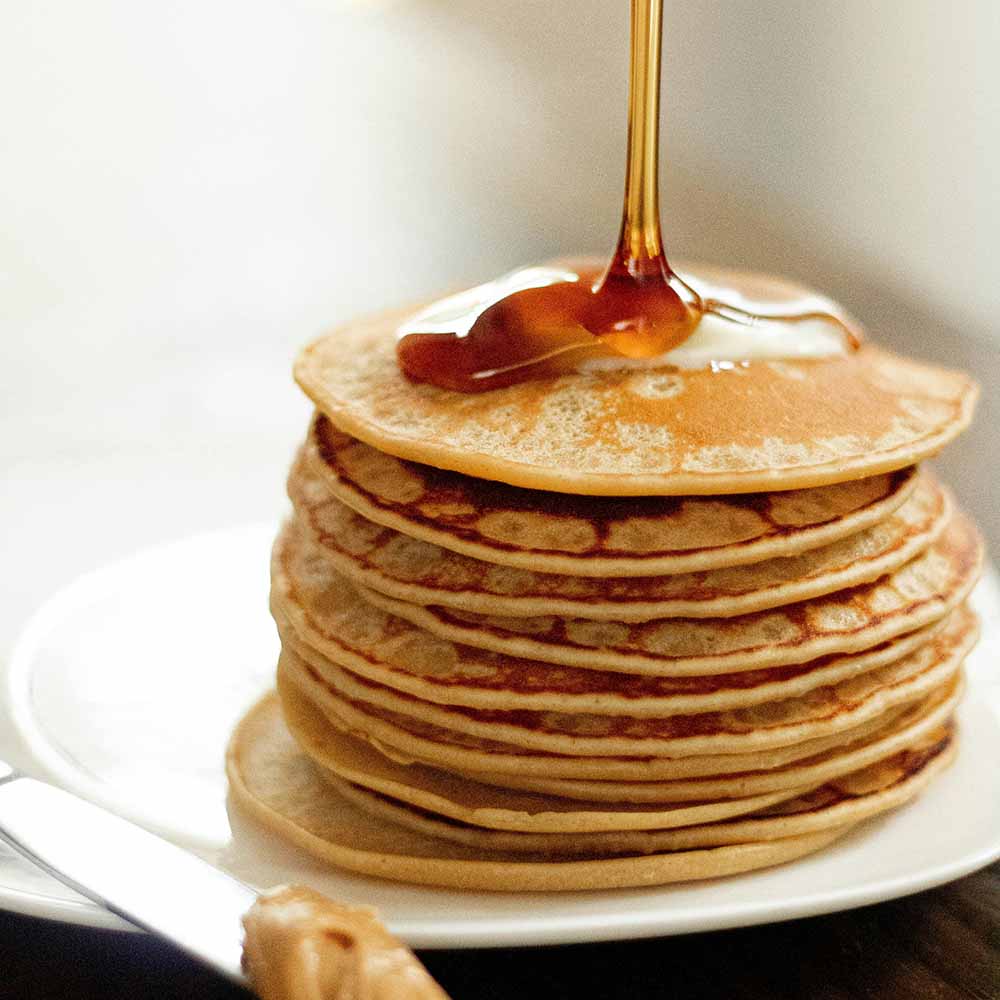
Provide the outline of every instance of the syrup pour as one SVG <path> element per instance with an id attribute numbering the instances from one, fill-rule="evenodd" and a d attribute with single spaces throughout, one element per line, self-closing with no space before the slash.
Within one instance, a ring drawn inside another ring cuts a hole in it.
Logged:
<path id="1" fill-rule="evenodd" d="M 411 379 L 462 392 L 477 392 L 591 367 L 624 367 L 623 359 L 647 365 L 688 341 L 706 315 L 746 332 L 766 325 L 809 322 L 834 325 L 847 348 L 856 348 L 860 341 L 853 327 L 822 300 L 788 297 L 779 308 L 761 310 L 752 298 L 724 289 L 696 290 L 699 281 L 678 275 L 667 261 L 662 240 L 658 191 L 659 107 L 663 0 L 631 0 L 631 46 L 626 185 L 621 229 L 614 255 L 606 268 L 567 265 L 526 268 L 436 303 L 400 327 L 396 356 L 402 372 Z M 725 370 L 731 359 L 722 359 L 723 364 L 707 362 L 715 370 Z"/>

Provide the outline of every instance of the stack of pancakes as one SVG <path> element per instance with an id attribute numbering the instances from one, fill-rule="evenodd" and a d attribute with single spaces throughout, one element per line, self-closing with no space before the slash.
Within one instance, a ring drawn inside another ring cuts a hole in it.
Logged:
<path id="1" fill-rule="evenodd" d="M 920 793 L 954 757 L 962 662 L 977 638 L 977 621 L 965 604 L 982 562 L 979 536 L 941 484 L 919 464 L 968 423 L 976 388 L 961 374 L 915 364 L 868 347 L 843 359 L 757 363 L 727 371 L 598 373 L 523 384 L 473 397 L 408 383 L 391 357 L 394 316 L 331 334 L 303 352 L 296 374 L 318 409 L 287 481 L 294 512 L 273 549 L 271 607 L 282 639 L 277 692 L 246 716 L 229 749 L 233 794 L 270 827 L 324 859 L 353 870 L 427 884 L 510 890 L 591 888 L 662 883 L 745 871 L 803 856 Z"/>

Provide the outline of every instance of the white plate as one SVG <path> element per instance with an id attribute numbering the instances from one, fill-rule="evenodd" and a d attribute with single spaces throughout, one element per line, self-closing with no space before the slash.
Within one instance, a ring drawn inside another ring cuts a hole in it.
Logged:
<path id="1" fill-rule="evenodd" d="M 69 788 L 182 843 L 256 886 L 304 880 L 337 897 L 376 905 L 393 929 L 417 948 L 563 943 L 682 933 L 754 924 L 850 908 L 929 888 L 980 868 L 1000 856 L 1000 797 L 996 793 L 995 761 L 1000 758 L 1000 593 L 994 573 L 985 578 L 974 598 L 984 622 L 984 639 L 969 661 L 969 690 L 961 712 L 963 745 L 957 763 L 918 801 L 865 827 L 822 853 L 770 871 L 674 887 L 566 894 L 461 893 L 405 886 L 323 869 L 292 848 L 285 848 L 226 810 L 222 755 L 228 735 L 239 715 L 270 683 L 278 645 L 267 611 L 267 565 L 273 525 L 259 523 L 153 548 L 78 580 L 47 603 L 32 620 L 15 649 L 8 678 L 9 709 L 38 769 Z M 84 924 L 120 926 L 111 916 L 0 853 L 0 907 Z"/>

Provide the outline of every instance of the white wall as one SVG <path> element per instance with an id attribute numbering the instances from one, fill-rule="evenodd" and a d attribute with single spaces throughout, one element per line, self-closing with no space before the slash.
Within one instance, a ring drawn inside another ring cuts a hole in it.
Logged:
<path id="1" fill-rule="evenodd" d="M 626 0 L 179 0 L 170 4 L 146 0 L 5 0 L 0 35 L 0 338 L 5 383 L 0 421 L 52 421 L 52 395 L 72 407 L 113 392 L 122 407 L 143 405 L 142 382 L 207 351 L 230 358 L 228 379 L 238 381 L 241 364 L 282 373 L 295 346 L 329 323 L 556 253 L 609 247 L 616 230 L 622 179 L 627 19 Z M 978 333 L 998 335 L 994 245 L 1000 233 L 1000 206 L 994 164 L 1000 157 L 1000 4 L 995 1 L 869 0 L 687 0 L 668 3 L 665 85 L 665 201 L 670 251 L 781 269 L 813 280 L 877 321 L 877 310 L 859 290 L 861 279 Z M 69 441 L 103 441 L 108 425 L 73 425 Z M 107 417 L 124 434 L 119 410 Z"/>
<path id="2" fill-rule="evenodd" d="M 671 60 L 670 77 L 684 97 L 676 131 L 677 148 L 689 147 L 679 162 L 690 176 L 707 175 L 706 183 L 758 201 L 758 210 L 792 238 L 838 259 L 865 266 L 896 291 L 932 310 L 947 311 L 973 330 L 1000 336 L 1000 295 L 995 277 L 994 248 L 1000 235 L 1000 191 L 996 166 L 1000 156 L 1000 4 L 993 0 L 840 0 L 764 2 L 698 0 L 672 6 L 671 19 L 708 64 L 697 80 L 685 86 L 683 54 Z M 706 129 L 697 129 L 698 109 L 707 110 Z M 689 27 L 701 18 L 704 26 L 697 36 Z"/>
<path id="3" fill-rule="evenodd" d="M 6 0 L 0 37 L 0 315 L 7 335 L 42 325 L 62 337 L 71 318 L 76 342 L 120 344 L 123 336 L 170 334 L 171 350 L 182 350 L 237 324 L 247 336 L 299 339 L 324 321 L 553 251 L 608 244 L 613 236 L 621 179 L 626 11 L 625 0 L 438 0 L 186 0 L 165 4 L 144 0 Z M 959 313 L 977 331 L 997 331 L 993 244 L 1000 232 L 1000 201 L 993 165 L 1000 156 L 1000 5 L 994 0 L 839 0 L 832 2 L 687 0 L 668 4 L 666 85 L 668 189 L 675 252 L 743 248 L 749 260 L 798 261 L 783 251 L 781 238 L 876 268 L 897 289 Z"/>
<path id="4" fill-rule="evenodd" d="M 20 618 L 61 580 L 153 540 L 279 512 L 284 468 L 308 413 L 288 374 L 293 349 L 327 324 L 563 251 L 608 249 L 616 231 L 622 183 L 627 29 L 624 0 L 0 0 L 0 551 L 15 570 L 0 580 L 0 652 Z M 815 280 L 877 328 L 915 306 L 911 327 L 934 354 L 933 324 L 950 321 L 981 334 L 997 334 L 996 241 L 1000 231 L 994 164 L 1000 156 L 998 0 L 668 0 L 665 203 L 671 252 L 777 268 Z M 970 499 L 993 490 L 982 454 L 995 443 L 973 431 L 945 459 L 980 477 L 961 485 Z M 996 423 L 984 400 L 979 429 Z"/>

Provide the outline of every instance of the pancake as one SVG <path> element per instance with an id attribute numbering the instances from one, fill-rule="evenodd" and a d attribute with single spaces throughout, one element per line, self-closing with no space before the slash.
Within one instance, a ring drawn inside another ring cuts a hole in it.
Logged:
<path id="1" fill-rule="evenodd" d="M 488 828 L 527 832 L 584 832 L 663 829 L 706 823 L 764 809 L 817 786 L 805 784 L 760 795 L 726 799 L 662 803 L 587 802 L 539 793 L 521 792 L 481 783 L 465 776 L 414 766 L 400 765 L 376 753 L 362 742 L 337 733 L 318 709 L 293 685 L 283 687 L 280 693 L 285 724 L 301 749 L 331 778 L 344 781 L 466 823 Z"/>
<path id="2" fill-rule="evenodd" d="M 279 693 L 292 684 L 336 727 L 367 742 L 384 755 L 403 764 L 419 763 L 467 775 L 482 775 L 484 783 L 503 784 L 497 776 L 564 778 L 576 780 L 649 782 L 772 770 L 843 746 L 889 728 L 907 708 L 900 704 L 851 728 L 837 729 L 827 735 L 753 751 L 677 756 L 604 755 L 600 756 L 571 755 L 525 747 L 451 729 L 366 701 L 348 699 L 290 652 L 280 658 L 277 677 Z"/>
<path id="3" fill-rule="evenodd" d="M 709 777 L 691 777 L 665 781 L 605 781 L 581 780 L 510 773 L 472 776 L 508 788 L 590 801 L 635 802 L 700 801 L 729 797 L 742 797 L 818 783 L 870 764 L 899 750 L 931 728 L 941 724 L 952 714 L 964 690 L 964 680 L 960 676 L 922 700 L 886 714 L 889 721 L 859 727 L 830 748 L 768 771 L 752 770 Z M 757 766 L 755 761 L 744 755 L 749 767 Z M 690 757 L 680 763 L 697 760 Z"/>
<path id="4" fill-rule="evenodd" d="M 367 520 L 331 495 L 326 484 L 300 455 L 289 478 L 288 489 L 298 519 L 334 568 L 355 582 L 395 599 L 490 615 L 524 617 L 556 615 L 614 622 L 629 622 L 671 617 L 728 617 L 797 602 L 872 581 L 896 569 L 925 550 L 942 531 L 952 508 L 947 495 L 929 476 L 922 477 L 911 497 L 883 522 L 828 545 L 789 557 L 780 557 L 752 565 L 665 576 L 599 579 L 540 573 L 487 563 L 410 537 Z"/>
<path id="5" fill-rule="evenodd" d="M 954 711 L 963 689 L 962 663 L 977 638 L 977 618 L 964 604 L 982 566 L 982 540 L 935 479 L 917 467 L 967 426 L 979 391 L 968 377 L 865 345 L 843 357 L 742 362 L 703 370 L 640 368 L 543 378 L 476 395 L 452 392 L 406 380 L 395 363 L 395 332 L 410 310 L 359 321 L 308 346 L 296 361 L 295 376 L 317 409 L 287 481 L 294 514 L 274 544 L 270 603 L 281 641 L 276 693 L 251 710 L 234 732 L 226 759 L 233 803 L 315 857 L 360 873 L 451 888 L 545 891 L 652 885 L 742 872 L 802 856 L 917 795 L 955 755 Z"/>
<path id="6" fill-rule="evenodd" d="M 937 621 L 965 599 L 978 577 L 982 560 L 982 542 L 973 524 L 962 514 L 956 513 L 933 545 L 918 557 L 877 581 L 794 605 L 722 619 L 668 618 L 633 624 L 551 616 L 528 618 L 487 616 L 436 606 L 424 606 L 391 598 L 368 588 L 359 588 L 365 600 L 442 638 L 508 655 L 565 665 L 642 674 L 678 676 L 734 672 L 808 661 L 827 654 L 857 652 Z"/>
<path id="7" fill-rule="evenodd" d="M 531 891 L 589 890 L 662 884 L 729 875 L 786 862 L 817 850 L 849 831 L 850 826 L 773 841 L 669 853 L 581 859 L 480 850 L 432 837 L 369 816 L 338 794 L 319 774 L 317 768 L 297 747 L 283 724 L 277 700 L 271 695 L 252 709 L 238 725 L 228 747 L 226 765 L 232 803 L 281 838 L 301 848 L 321 861 L 362 874 L 425 885 L 468 890 Z"/>
<path id="8" fill-rule="evenodd" d="M 281 655 L 292 673 L 312 676 L 335 696 L 427 722 L 446 730 L 528 749 L 574 756 L 670 756 L 747 753 L 799 743 L 849 729 L 880 716 L 892 707 L 917 700 L 955 675 L 977 638 L 976 626 L 956 620 L 909 656 L 857 677 L 777 702 L 718 712 L 643 718 L 558 712 L 487 710 L 429 703 L 377 684 L 329 663 L 320 674 L 286 646 Z"/>
<path id="9" fill-rule="evenodd" d="M 418 764 L 472 776 L 491 784 L 525 789 L 528 781 L 617 782 L 648 783 L 757 772 L 769 772 L 889 730 L 907 706 L 888 710 L 884 715 L 842 733 L 767 750 L 741 754 L 723 754 L 681 757 L 576 757 L 531 750 L 450 731 L 418 719 L 338 696 L 311 668 L 297 669 L 286 660 L 279 660 L 276 680 L 279 694 L 294 688 L 326 716 L 333 727 L 368 743 L 385 757 L 405 765 Z"/>
<path id="10" fill-rule="evenodd" d="M 297 532 L 286 529 L 275 544 L 272 566 L 271 608 L 283 639 L 305 660 L 321 670 L 326 659 L 377 682 L 433 702 L 491 709 L 530 709 L 642 716 L 718 710 L 751 705 L 795 695 L 858 675 L 906 655 L 929 638 L 940 622 L 853 654 L 825 656 L 808 663 L 729 674 L 677 677 L 635 675 L 551 665 L 452 643 L 372 606 L 322 560 L 313 558 Z M 959 608 L 952 615 L 969 615 Z"/>
<path id="11" fill-rule="evenodd" d="M 638 828 L 633 812 L 627 815 L 628 826 L 607 808 L 629 803 L 643 804 L 650 809 L 662 809 L 665 804 L 687 803 L 702 807 L 704 803 L 737 799 L 741 808 L 757 797 L 777 792 L 783 797 L 795 796 L 799 789 L 812 788 L 885 759 L 921 741 L 947 721 L 956 706 L 962 688 L 957 684 L 935 693 L 894 720 L 887 734 L 872 737 L 770 773 L 756 773 L 672 782 L 628 783 L 571 782 L 555 779 L 536 779 L 534 790 L 529 779 L 509 781 L 513 788 L 487 783 L 486 777 L 457 774 L 418 764 L 405 765 L 389 759 L 366 743 L 337 730 L 294 685 L 282 685 L 281 698 L 285 722 L 300 748 L 322 768 L 342 780 L 463 823 L 495 829 L 552 832 L 561 830 Z"/>
<path id="12" fill-rule="evenodd" d="M 418 832 L 475 848 L 529 853 L 552 852 L 568 855 L 618 854 L 684 850 L 772 840 L 806 834 L 856 823 L 905 804 L 921 792 L 929 782 L 955 759 L 956 747 L 950 726 L 940 726 L 920 742 L 880 762 L 755 815 L 702 825 L 667 829 L 569 833 L 527 833 L 485 828 L 442 817 L 339 779 L 329 778 L 340 795 L 377 820 L 385 820 Z"/>
<path id="13" fill-rule="evenodd" d="M 721 822 L 731 817 L 757 814 L 767 802 L 778 803 L 795 797 L 786 792 L 744 799 L 732 799 L 712 803 L 647 805 L 640 811 L 626 811 L 626 804 L 599 809 L 600 805 L 552 799 L 546 801 L 564 807 L 538 814 L 498 808 L 483 812 L 481 823 L 462 823 L 456 820 L 446 821 L 443 826 L 455 825 L 487 836 L 480 844 L 489 846 L 489 836 L 501 831 L 506 834 L 513 833 L 510 843 L 517 845 L 521 837 L 528 837 L 533 847 L 493 845 L 497 848 L 566 854 L 647 853 L 651 848 L 642 841 L 653 831 L 679 831 Z M 435 813 L 382 795 L 362 785 L 343 781 L 330 772 L 321 770 L 321 777 L 348 799 L 366 811 L 381 814 L 402 826 L 421 829 L 409 821 L 409 816 L 435 816 L 434 823 L 443 819 Z M 383 812 L 378 806 L 390 802 L 397 815 Z M 664 843 L 652 850 L 675 850 L 675 845 Z M 554 828 L 546 832 L 537 832 L 532 826 Z M 516 825 L 519 821 L 525 827 L 524 833 Z M 678 846 L 710 846 L 705 843 Z M 531 797 L 524 793 L 520 799 L 527 800 Z M 468 842 L 477 847 L 473 836 Z M 629 843 L 629 835 L 638 838 Z M 738 839 L 719 842 L 736 843 Z"/>
<path id="14" fill-rule="evenodd" d="M 303 457 L 313 473 L 323 478 L 331 494 L 368 520 L 409 536 L 482 561 L 545 573 L 604 577 L 673 574 L 755 563 L 820 547 L 880 523 L 910 495 L 916 484 L 916 467 L 828 486 L 787 492 L 708 497 L 657 497 L 615 498 L 576 496 L 521 489 L 395 458 L 337 430 L 326 418 L 318 414 L 311 423 Z"/>
<path id="15" fill-rule="evenodd" d="M 408 381 L 398 369 L 395 354 L 396 328 L 420 306 L 356 321 L 317 340 L 302 351 L 295 364 L 295 378 L 308 397 L 343 432 L 395 457 L 521 487 L 587 495 L 711 495 L 807 488 L 869 477 L 909 466 L 936 453 L 969 424 L 977 394 L 975 384 L 963 374 L 901 358 L 868 344 L 846 357 L 749 363 L 726 371 L 702 370 L 607 372 L 532 381 L 480 394 L 462 394 Z"/>

